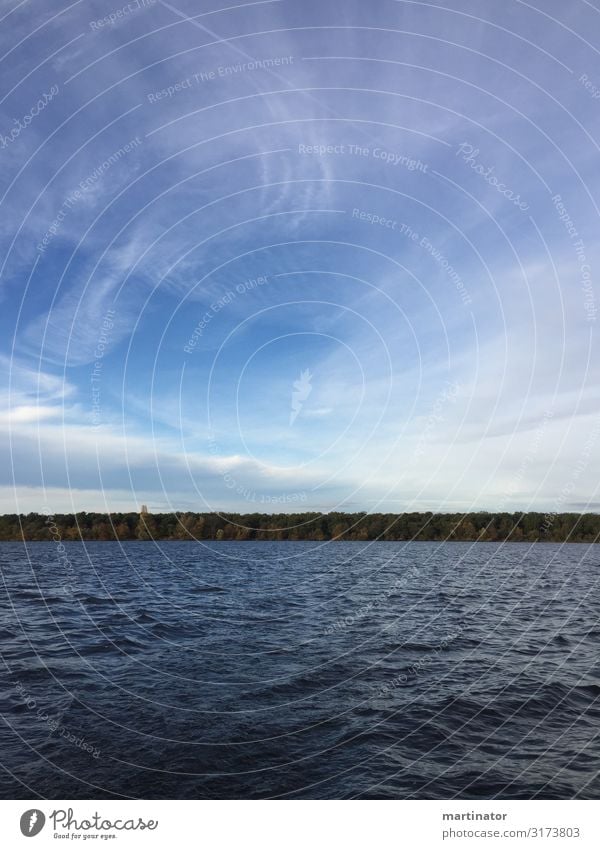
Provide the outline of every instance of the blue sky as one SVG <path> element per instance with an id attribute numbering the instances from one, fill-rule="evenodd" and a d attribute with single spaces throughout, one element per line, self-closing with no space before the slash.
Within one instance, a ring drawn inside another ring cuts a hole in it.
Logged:
<path id="1" fill-rule="evenodd" d="M 152 510 L 344 510 L 599 509 L 600 392 L 597 329 L 599 240 L 600 12 L 587 2 L 430 3 L 267 0 L 221 7 L 215 2 L 57 2 L 0 2 L 2 83 L 0 107 L 2 445 L 0 511 L 131 510 L 146 502 Z"/>

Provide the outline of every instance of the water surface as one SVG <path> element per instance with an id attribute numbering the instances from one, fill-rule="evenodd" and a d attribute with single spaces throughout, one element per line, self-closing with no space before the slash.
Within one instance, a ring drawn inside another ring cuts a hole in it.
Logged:
<path id="1" fill-rule="evenodd" d="M 64 557 L 55 543 L 0 543 L 0 636 L 4 661 L 0 673 L 0 796 L 5 797 L 88 798 L 600 798 L 599 545 L 444 543 L 179 542 L 65 543 Z"/>

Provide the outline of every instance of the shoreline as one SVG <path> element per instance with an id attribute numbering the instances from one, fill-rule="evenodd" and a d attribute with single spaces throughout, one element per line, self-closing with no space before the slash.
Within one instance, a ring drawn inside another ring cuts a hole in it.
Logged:
<path id="1" fill-rule="evenodd" d="M 76 539 L 66 539 L 61 541 L 63 545 L 89 543 L 87 542 L 117 544 L 180 543 L 196 544 L 200 543 L 249 544 L 262 543 L 304 543 L 311 542 L 324 544 L 339 543 L 346 544 L 350 543 L 368 545 L 374 543 L 384 543 L 393 544 L 397 543 L 428 544 L 434 543 L 439 545 L 473 543 L 495 545 L 504 545 L 508 544 L 529 545 L 600 545 L 600 539 L 589 541 L 564 539 L 560 540 L 524 540 L 504 539 L 490 540 L 474 538 L 470 539 L 370 539 L 366 540 L 348 539 L 320 539 L 307 537 L 302 539 L 285 539 L 263 538 L 233 539 L 204 538 L 194 539 L 161 538 L 147 539 L 99 539 L 91 537 L 84 537 Z M 31 539 L 15 538 L 0 540 L 0 545 L 4 543 L 10 544 L 57 543 L 52 539 Z"/>
<path id="2" fill-rule="evenodd" d="M 190 512 L 150 513 L 144 504 L 141 512 L 109 513 L 84 512 L 65 514 L 51 513 L 7 514 L 0 516 L 0 542 L 33 542 L 52 541 L 57 544 L 71 542 L 131 542 L 140 541 L 171 542 L 182 541 L 231 542 L 373 542 L 491 542 L 596 544 L 600 542 L 600 514 L 594 513 L 503 512 L 449 513 L 353 513 L 331 512 L 326 514 L 311 512 L 279 513 L 194 513 Z"/>

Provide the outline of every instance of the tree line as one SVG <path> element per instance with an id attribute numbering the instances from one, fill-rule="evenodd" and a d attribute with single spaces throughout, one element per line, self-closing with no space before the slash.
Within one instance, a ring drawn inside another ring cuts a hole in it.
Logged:
<path id="1" fill-rule="evenodd" d="M 260 514 L 171 512 L 167 513 L 109 513 L 80 512 L 75 514 L 49 515 L 36 513 L 0 515 L 0 540 L 5 541 L 77 540 L 308 540 L 400 541 L 405 540 L 439 541 L 450 540 L 468 541 L 589 542 L 600 541 L 600 515 L 592 513 L 498 513 L 480 512 L 461 514 L 423 512 L 419 513 L 383 514 L 333 512 L 326 514 L 310 512 L 287 514 Z"/>

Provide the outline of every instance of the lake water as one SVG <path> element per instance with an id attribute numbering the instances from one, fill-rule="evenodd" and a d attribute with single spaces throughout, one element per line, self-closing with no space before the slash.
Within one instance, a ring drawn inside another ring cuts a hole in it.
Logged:
<path id="1" fill-rule="evenodd" d="M 0 635 L 4 662 L 1 669 L 0 793 L 1 797 L 106 798 L 600 798 L 600 546 L 544 544 L 232 542 L 65 543 L 66 556 L 50 543 L 1 543 Z"/>

